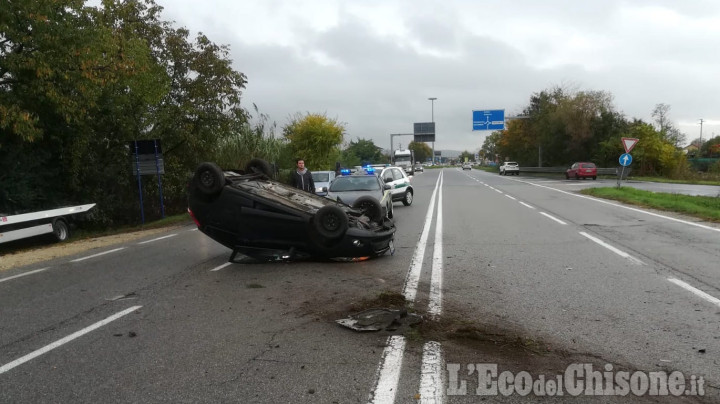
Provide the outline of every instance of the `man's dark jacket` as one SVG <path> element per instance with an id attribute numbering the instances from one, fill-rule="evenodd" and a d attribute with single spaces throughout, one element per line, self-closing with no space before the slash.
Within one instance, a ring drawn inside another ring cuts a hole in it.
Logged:
<path id="1" fill-rule="evenodd" d="M 315 193 L 315 188 L 314 181 L 311 174 L 309 170 L 306 169 L 303 175 L 294 170 L 291 177 L 291 182 L 294 187 L 298 188 L 311 193 Z"/>

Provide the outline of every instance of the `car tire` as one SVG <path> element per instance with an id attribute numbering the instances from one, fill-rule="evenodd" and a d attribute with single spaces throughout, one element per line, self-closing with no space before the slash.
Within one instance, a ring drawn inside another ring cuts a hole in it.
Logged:
<path id="1" fill-rule="evenodd" d="M 595 179 L 598 177 L 594 176 L 592 178 L 593 180 L 597 180 Z"/>
<path id="2" fill-rule="evenodd" d="M 565 176 L 566 180 L 569 180 L 570 178 L 568 174 L 566 172 Z"/>
<path id="3" fill-rule="evenodd" d="M 62 219 L 57 219 L 52 222 L 53 234 L 57 242 L 63 242 L 69 238 L 69 227 L 66 221 Z"/>
<path id="4" fill-rule="evenodd" d="M 578 174 L 576 172 L 575 177 L 575 179 L 578 180 L 580 180 L 580 178 Z"/>
<path id="5" fill-rule="evenodd" d="M 211 196 L 215 195 L 221 191 L 224 185 L 225 181 L 223 170 L 214 163 L 206 162 L 200 165 L 195 172 L 194 181 L 196 187 L 202 195 Z"/>
<path id="6" fill-rule="evenodd" d="M 313 225 L 318 234 L 324 238 L 332 240 L 342 237 L 348 229 L 348 219 L 346 214 L 340 207 L 333 205 L 326 205 L 319 209 L 313 219 Z"/>
<path id="7" fill-rule="evenodd" d="M 266 160 L 255 158 L 250 160 L 247 164 L 245 168 L 246 173 L 250 174 L 251 173 L 261 173 L 266 176 L 270 178 L 273 172 L 270 165 Z"/>
<path id="8" fill-rule="evenodd" d="M 365 215 L 369 217 L 371 221 L 378 222 L 382 221 L 382 208 L 379 201 L 375 198 L 367 195 L 359 197 L 353 204 L 353 207 L 361 210 Z"/>
<path id="9" fill-rule="evenodd" d="M 408 190 L 405 194 L 402 201 L 405 206 L 410 206 L 412 203 L 413 199 L 413 195 L 412 191 Z"/>

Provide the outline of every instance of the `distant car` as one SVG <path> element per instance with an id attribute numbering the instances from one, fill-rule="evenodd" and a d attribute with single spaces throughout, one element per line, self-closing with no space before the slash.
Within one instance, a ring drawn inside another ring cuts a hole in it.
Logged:
<path id="1" fill-rule="evenodd" d="M 252 159 L 244 170 L 223 170 L 214 163 L 207 162 L 200 165 L 188 185 L 188 211 L 200 231 L 233 251 L 230 261 L 239 253 L 261 260 L 282 260 L 312 256 L 328 258 L 354 258 L 378 256 L 394 250 L 393 240 L 396 229 L 393 221 L 380 216 L 379 202 L 375 201 L 376 209 L 372 212 L 300 190 L 271 179 L 272 170 L 267 162 L 259 159 Z"/>
<path id="2" fill-rule="evenodd" d="M 424 169 L 422 165 L 422 164 L 417 163 L 414 167 L 414 171 L 417 172 L 424 172 Z"/>
<path id="3" fill-rule="evenodd" d="M 318 171 L 314 172 L 311 172 L 312 176 L 315 186 L 315 191 L 317 195 L 323 196 L 327 195 L 329 185 L 334 179 L 336 175 L 334 171 Z"/>
<path id="4" fill-rule="evenodd" d="M 392 200 L 395 201 L 401 201 L 406 206 L 411 206 L 414 196 L 414 190 L 410 183 L 410 179 L 402 168 L 391 166 L 389 167 L 385 167 L 380 170 L 375 170 L 378 176 L 384 184 L 391 186 Z"/>
<path id="5" fill-rule="evenodd" d="M 519 175 L 519 166 L 517 162 L 508 161 L 499 166 L 499 174 L 502 175 L 509 175 L 507 174 L 515 175 Z"/>
<path id="6" fill-rule="evenodd" d="M 575 179 L 586 178 L 591 178 L 596 181 L 597 175 L 597 168 L 595 164 L 590 162 L 575 162 L 570 168 L 566 170 L 566 179 L 575 178 Z"/>
<path id="7" fill-rule="evenodd" d="M 383 217 L 388 218 L 392 218 L 394 214 L 391 194 L 390 190 L 391 186 L 383 183 L 375 174 L 374 169 L 363 171 L 359 171 L 354 174 L 347 173 L 336 178 L 331 184 L 328 191 L 327 197 L 362 210 L 369 217 L 374 220 L 379 220 Z"/>
<path id="8" fill-rule="evenodd" d="M 471 164 L 469 163 L 465 163 L 462 165 L 462 169 L 464 170 L 468 169 L 466 170 L 471 170 L 472 168 Z"/>

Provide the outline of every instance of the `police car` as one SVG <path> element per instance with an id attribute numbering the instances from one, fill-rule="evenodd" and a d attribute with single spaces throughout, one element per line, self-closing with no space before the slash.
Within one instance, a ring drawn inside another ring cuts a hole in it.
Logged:
<path id="1" fill-rule="evenodd" d="M 403 169 L 393 166 L 388 166 L 381 168 L 376 168 L 377 175 L 383 183 L 391 186 L 392 201 L 401 201 L 406 206 L 410 206 L 412 203 L 414 194 L 414 190 L 410 183 L 410 179 L 406 174 Z"/>
<path id="2" fill-rule="evenodd" d="M 327 197 L 332 199 L 362 210 L 371 218 L 382 217 L 389 218 L 393 218 L 393 210 L 391 190 L 391 185 L 382 183 L 380 179 L 375 174 L 375 168 L 368 166 L 360 169 L 353 173 L 348 169 L 341 170 L 341 175 L 335 178 L 329 187 Z"/>

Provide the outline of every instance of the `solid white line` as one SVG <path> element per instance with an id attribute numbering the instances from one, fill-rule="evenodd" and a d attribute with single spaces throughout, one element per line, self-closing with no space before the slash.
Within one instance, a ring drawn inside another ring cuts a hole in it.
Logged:
<path id="1" fill-rule="evenodd" d="M 4 373 L 18 366 L 39 356 L 65 344 L 79 337 L 103 326 L 128 314 L 142 307 L 143 306 L 135 306 L 115 314 L 90 326 L 65 337 L 55 342 L 0 367 L 0 374 Z"/>
<path id="2" fill-rule="evenodd" d="M 227 262 L 223 264 L 210 270 L 211 272 L 214 271 L 218 271 L 223 268 L 228 267 L 226 266 L 232 265 L 232 262 Z"/>
<path id="3" fill-rule="evenodd" d="M 436 404 L 445 402 L 443 375 L 443 365 L 442 348 L 440 343 L 434 341 L 430 341 L 424 344 L 423 351 L 420 386 L 419 390 L 420 404 Z"/>
<path id="4" fill-rule="evenodd" d="M 138 245 L 143 244 L 144 244 L 160 240 L 176 236 L 178 234 L 172 234 L 168 235 L 145 241 L 137 243 Z"/>
<path id="5" fill-rule="evenodd" d="M 0 279 L 0 283 L 14 279 L 22 277 L 36 273 L 44 271 L 50 268 L 51 267 L 45 267 L 47 268 L 43 268 L 26 272 L 21 274 L 16 275 L 5 278 Z"/>
<path id="6" fill-rule="evenodd" d="M 620 256 L 629 260 L 634 263 L 638 265 L 645 265 L 644 262 L 634 257 L 629 254 L 614 247 L 597 238 L 592 236 L 585 232 L 580 232 L 580 234 L 602 246 L 610 250 Z"/>
<path id="7" fill-rule="evenodd" d="M 505 196 L 513 200 L 515 200 L 517 199 L 507 194 L 505 194 Z"/>
<path id="8" fill-rule="evenodd" d="M 674 278 L 668 278 L 669 281 L 687 290 L 703 299 L 708 301 L 720 307 L 720 299 L 714 297 L 714 296 L 710 295 L 705 292 L 698 289 L 678 279 Z"/>
<path id="9" fill-rule="evenodd" d="M 443 228 L 442 205 L 442 186 L 444 178 L 441 179 L 438 195 L 438 203 L 435 230 L 435 236 L 433 252 L 433 256 L 429 297 L 428 311 L 431 319 L 436 319 L 442 314 L 442 296 L 443 274 L 443 249 L 442 238 Z"/>
<path id="10" fill-rule="evenodd" d="M 425 221 L 421 235 L 413 255 L 403 288 L 403 294 L 407 301 L 414 302 L 416 295 L 425 252 L 426 245 L 434 211 L 435 203 L 435 199 L 442 175 L 443 171 L 441 170 L 431 197 L 430 205 L 426 214 Z"/>
<path id="11" fill-rule="evenodd" d="M 69 261 L 71 262 L 76 262 L 100 256 L 110 253 L 118 251 L 125 249 L 125 247 L 120 247 L 122 248 L 118 248 L 111 250 L 92 255 Z"/>
<path id="12" fill-rule="evenodd" d="M 621 205 L 597 198 L 587 196 L 569 192 L 531 182 L 520 180 L 514 180 L 535 186 L 555 191 L 576 197 L 582 198 L 617 207 L 648 215 L 673 221 L 713 231 L 720 232 L 720 228 L 716 228 L 697 223 L 691 222 L 646 211 L 639 209 Z"/>
<path id="13" fill-rule="evenodd" d="M 531 209 L 535 209 L 534 207 L 528 204 L 523 202 L 518 202 L 521 204 Z"/>
<path id="14" fill-rule="evenodd" d="M 540 214 L 545 216 L 559 223 L 559 224 L 566 225 L 567 223 L 548 214 L 544 212 L 539 212 Z"/>
<path id="15" fill-rule="evenodd" d="M 400 376 L 405 345 L 405 337 L 397 335 L 389 337 L 387 344 L 383 352 L 381 361 L 376 372 L 377 383 L 375 389 L 371 393 L 369 399 L 369 403 L 390 404 L 394 403 Z"/>

